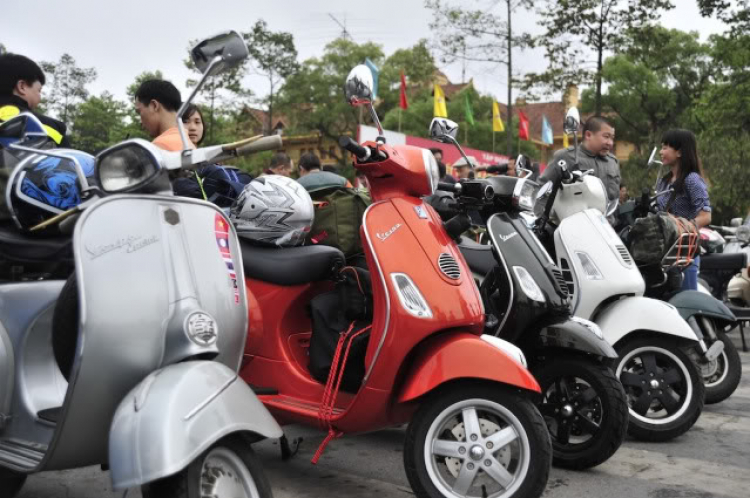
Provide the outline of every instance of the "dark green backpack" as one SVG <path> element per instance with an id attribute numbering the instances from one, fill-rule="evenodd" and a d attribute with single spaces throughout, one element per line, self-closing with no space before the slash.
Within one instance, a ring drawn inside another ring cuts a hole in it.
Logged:
<path id="1" fill-rule="evenodd" d="M 321 188 L 309 193 L 315 205 L 315 212 L 313 224 L 307 240 L 307 244 L 321 244 L 335 247 L 341 250 L 347 258 L 363 253 L 360 235 L 360 229 L 365 211 L 372 201 L 368 193 L 357 189 L 343 187 Z"/>

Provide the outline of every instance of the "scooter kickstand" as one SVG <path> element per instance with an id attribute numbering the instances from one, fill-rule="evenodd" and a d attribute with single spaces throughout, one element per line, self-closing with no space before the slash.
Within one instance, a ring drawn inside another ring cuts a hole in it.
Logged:
<path id="1" fill-rule="evenodd" d="M 293 440 L 291 446 L 289 442 L 286 436 L 287 435 L 283 435 L 279 440 L 281 451 L 281 455 L 282 461 L 286 461 L 290 459 L 297 454 L 298 451 L 303 440 L 304 439 L 300 437 Z"/>

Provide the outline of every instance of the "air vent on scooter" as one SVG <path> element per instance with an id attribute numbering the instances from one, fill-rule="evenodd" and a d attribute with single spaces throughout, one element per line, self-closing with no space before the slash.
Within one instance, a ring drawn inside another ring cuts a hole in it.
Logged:
<path id="1" fill-rule="evenodd" d="M 555 278 L 560 289 L 566 298 L 569 295 L 568 284 L 563 276 L 563 273 L 557 268 L 552 268 L 552 271 Z"/>
<path id="2" fill-rule="evenodd" d="M 617 245 L 616 247 L 621 257 L 626 264 L 631 265 L 633 262 L 631 256 L 628 251 L 626 247 L 623 245 Z"/>
<path id="3" fill-rule="evenodd" d="M 568 262 L 566 258 L 561 258 L 560 261 L 563 277 L 564 280 L 567 286 L 568 294 L 573 295 L 575 291 L 573 275 Z"/>
<path id="4" fill-rule="evenodd" d="M 444 274 L 448 277 L 455 280 L 459 279 L 461 275 L 461 269 L 459 265 L 453 256 L 447 253 L 441 253 L 438 259 L 438 263 L 439 267 Z"/>

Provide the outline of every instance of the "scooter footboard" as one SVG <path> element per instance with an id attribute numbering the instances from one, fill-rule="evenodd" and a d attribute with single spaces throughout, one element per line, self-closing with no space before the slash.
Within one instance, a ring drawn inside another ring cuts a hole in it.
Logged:
<path id="1" fill-rule="evenodd" d="M 522 362 L 526 363 L 522 353 L 514 346 L 493 336 L 479 336 L 468 333 L 449 333 L 426 341 L 420 348 L 405 378 L 405 382 L 397 399 L 401 403 L 414 400 L 447 382 L 464 378 L 482 379 L 501 383 L 531 391 L 540 392 L 538 383 Z"/>
<path id="2" fill-rule="evenodd" d="M 242 432 L 254 434 L 259 438 L 277 438 L 282 436 L 282 430 L 252 391 L 231 369 L 217 362 L 196 361 L 171 365 L 148 376 L 122 400 L 112 422 L 109 449 L 109 462 L 114 489 L 133 487 L 175 474 L 183 469 L 215 442 L 232 433 Z"/>

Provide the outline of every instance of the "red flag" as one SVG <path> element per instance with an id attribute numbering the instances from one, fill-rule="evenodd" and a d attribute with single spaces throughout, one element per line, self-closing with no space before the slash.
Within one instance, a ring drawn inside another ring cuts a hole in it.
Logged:
<path id="1" fill-rule="evenodd" d="M 406 93 L 406 83 L 404 73 L 405 72 L 401 71 L 401 76 L 400 99 L 400 108 L 406 110 L 404 109 L 408 109 L 408 105 Z"/>
<path id="2" fill-rule="evenodd" d="M 519 116 L 519 130 L 518 135 L 520 139 L 528 141 L 529 139 L 529 121 L 527 117 L 523 112 L 519 110 L 518 112 Z"/>

